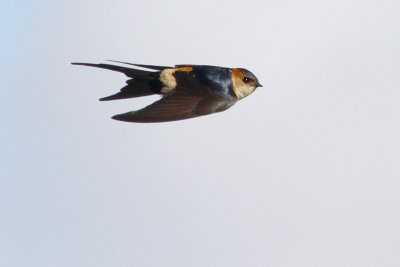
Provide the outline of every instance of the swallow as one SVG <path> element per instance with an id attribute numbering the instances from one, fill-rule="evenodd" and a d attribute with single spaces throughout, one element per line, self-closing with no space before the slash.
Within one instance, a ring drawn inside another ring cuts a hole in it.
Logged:
<path id="1" fill-rule="evenodd" d="M 117 61 L 111 61 L 117 63 L 129 65 L 135 67 L 123 67 L 118 65 L 104 64 L 80 63 L 70 63 L 74 65 L 81 65 L 106 69 L 119 72 L 124 74 L 131 79 L 126 81 L 126 85 L 117 93 L 100 99 L 100 101 L 107 101 L 120 99 L 133 98 L 157 94 L 163 97 L 142 109 L 112 116 L 112 119 L 128 122 L 139 122 L 143 123 L 164 122 L 187 119 L 224 111 L 231 107 L 239 100 L 253 93 L 256 88 L 262 86 L 255 75 L 246 69 L 240 68 L 230 68 L 206 65 L 177 65 L 173 67 L 135 64 Z M 147 70 L 138 69 L 142 68 Z"/>

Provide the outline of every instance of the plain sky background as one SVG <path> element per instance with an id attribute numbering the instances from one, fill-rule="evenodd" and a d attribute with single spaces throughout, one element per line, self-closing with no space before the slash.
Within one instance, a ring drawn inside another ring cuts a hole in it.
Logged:
<path id="1" fill-rule="evenodd" d="M 2 0 L 0 4 L 0 135 L 0 266 L 250 266 L 295 267 L 400 266 L 400 1 L 375 1 L 214 1 L 136 1 L 20 1 Z M 124 84 L 126 76 L 110 71 L 70 65 L 70 62 L 104 62 L 105 59 L 160 65 L 205 64 L 247 68 L 253 72 L 264 86 L 226 112 L 185 121 L 157 124 L 133 124 L 110 120 L 112 115 L 140 108 L 158 98 L 124 100 L 104 103 L 97 99 L 117 92 Z"/>

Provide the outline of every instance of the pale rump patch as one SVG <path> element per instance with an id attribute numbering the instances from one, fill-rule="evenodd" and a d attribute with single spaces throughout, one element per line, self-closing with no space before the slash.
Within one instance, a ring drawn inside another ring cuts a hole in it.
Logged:
<path id="1" fill-rule="evenodd" d="M 169 93 L 173 91 L 176 88 L 177 84 L 176 79 L 173 74 L 177 71 L 184 71 L 189 72 L 193 70 L 193 68 L 191 67 L 177 67 L 179 68 L 166 69 L 162 71 L 161 71 L 159 80 L 164 84 L 164 86 L 161 91 L 163 93 Z"/>
<path id="2" fill-rule="evenodd" d="M 233 90 L 235 94 L 238 99 L 241 99 L 249 95 L 254 91 L 256 87 L 254 85 L 246 84 L 243 80 L 243 78 L 247 76 L 239 69 L 232 69 L 232 75 L 233 85 Z"/>

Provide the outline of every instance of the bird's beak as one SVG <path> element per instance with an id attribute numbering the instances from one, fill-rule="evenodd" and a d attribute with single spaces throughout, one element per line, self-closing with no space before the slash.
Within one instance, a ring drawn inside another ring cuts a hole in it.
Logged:
<path id="1" fill-rule="evenodd" d="M 263 84 L 262 86 L 259 82 L 257 85 L 257 87 L 263 87 Z"/>

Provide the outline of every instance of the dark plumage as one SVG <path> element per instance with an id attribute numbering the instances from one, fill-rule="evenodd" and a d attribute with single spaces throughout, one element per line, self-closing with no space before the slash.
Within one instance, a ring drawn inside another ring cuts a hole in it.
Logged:
<path id="1" fill-rule="evenodd" d="M 162 122 L 186 119 L 219 112 L 227 109 L 233 105 L 242 98 L 252 93 L 257 87 L 261 86 L 254 74 L 244 69 L 234 69 L 221 67 L 202 65 L 178 65 L 174 67 L 145 65 L 114 61 L 114 62 L 126 64 L 138 67 L 150 69 L 156 71 L 150 71 L 107 64 L 73 63 L 71 64 L 88 66 L 106 69 L 121 72 L 132 79 L 127 80 L 127 85 L 122 88 L 118 93 L 99 99 L 103 101 L 138 97 L 156 94 L 163 95 L 161 99 L 146 107 L 140 110 L 117 115 L 112 119 L 130 122 Z"/>

